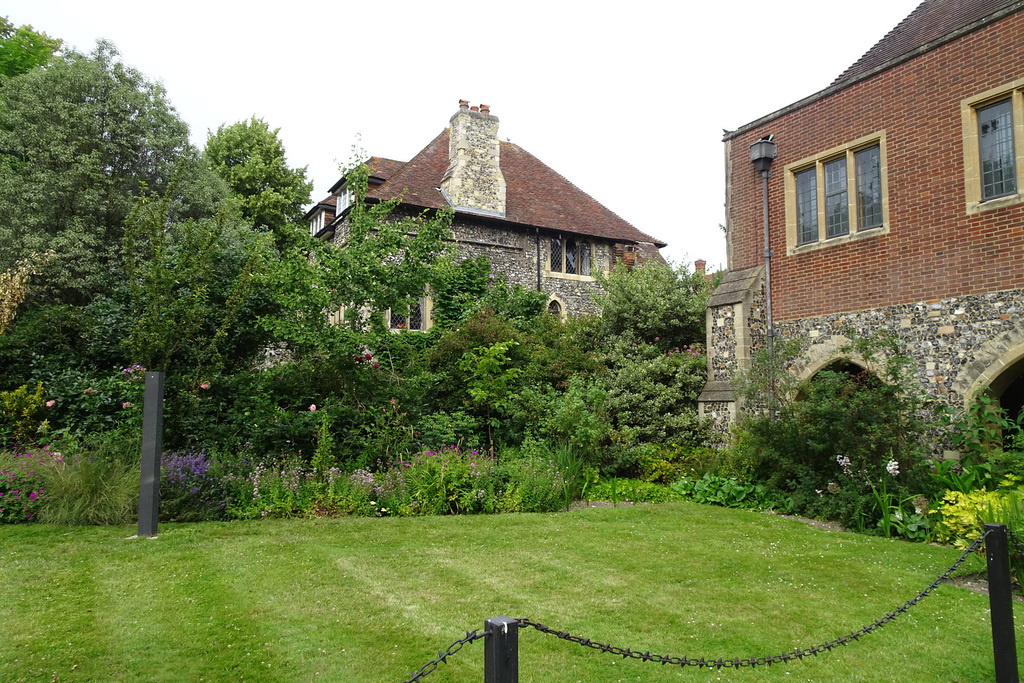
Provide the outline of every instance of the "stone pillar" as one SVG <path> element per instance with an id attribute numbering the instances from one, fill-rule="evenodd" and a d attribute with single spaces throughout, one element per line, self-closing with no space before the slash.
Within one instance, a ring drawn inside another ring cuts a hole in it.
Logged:
<path id="1" fill-rule="evenodd" d="M 763 265 L 753 268 L 727 273 L 709 300 L 706 316 L 708 367 L 708 380 L 698 400 L 699 415 L 713 419 L 715 431 L 725 436 L 741 407 L 732 384 L 738 371 L 750 368 L 752 355 L 764 340 Z"/>

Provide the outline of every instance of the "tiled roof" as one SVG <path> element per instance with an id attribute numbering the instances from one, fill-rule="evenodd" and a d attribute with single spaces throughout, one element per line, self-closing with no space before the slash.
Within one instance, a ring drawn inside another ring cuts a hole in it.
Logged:
<path id="1" fill-rule="evenodd" d="M 406 162 L 378 157 L 371 157 L 367 162 L 367 166 L 369 167 L 371 176 L 387 180 L 405 165 Z"/>
<path id="2" fill-rule="evenodd" d="M 595 200 L 545 164 L 518 146 L 509 142 L 500 142 L 500 167 L 506 183 L 506 212 L 504 218 L 494 219 L 569 233 L 630 242 L 647 242 L 663 248 L 665 243 L 640 231 Z M 449 132 L 446 128 L 411 160 L 397 169 L 389 165 L 401 163 L 385 160 L 378 168 L 390 174 L 382 185 L 368 188 L 368 197 L 380 199 L 394 198 L 405 191 L 403 202 L 420 207 L 441 209 L 449 206 L 438 188 L 449 163 Z"/>
<path id="3" fill-rule="evenodd" d="M 318 210 L 330 210 L 333 212 L 336 206 L 336 196 L 332 194 L 312 206 L 304 215 L 304 220 L 308 220 L 312 218 Z"/>
<path id="4" fill-rule="evenodd" d="M 938 40 L 964 29 L 1012 5 L 1024 6 L 1019 0 L 924 0 L 915 10 L 834 81 L 834 85 L 853 79 L 891 61 L 914 52 Z"/>

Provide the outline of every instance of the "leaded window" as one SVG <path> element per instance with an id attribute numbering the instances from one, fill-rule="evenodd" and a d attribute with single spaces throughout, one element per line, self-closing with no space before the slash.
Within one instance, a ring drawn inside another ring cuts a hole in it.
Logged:
<path id="1" fill-rule="evenodd" d="M 823 160 L 807 160 L 808 166 L 792 172 L 792 195 L 787 195 L 787 219 L 795 222 L 796 246 L 808 245 L 883 226 L 885 213 L 882 166 L 882 142 L 869 140 L 866 146 L 860 141 L 845 148 L 822 154 Z"/>
<path id="2" fill-rule="evenodd" d="M 564 250 L 561 238 L 552 238 L 551 243 L 550 266 L 550 270 L 553 272 L 564 272 Z"/>
<path id="3" fill-rule="evenodd" d="M 1012 109 L 1012 99 L 1007 99 L 978 110 L 979 149 L 981 166 L 982 201 L 1016 192 L 1016 167 L 1014 155 L 1014 147 Z"/>
<path id="4" fill-rule="evenodd" d="M 414 301 L 412 305 L 399 311 L 392 309 L 388 312 L 388 320 L 390 328 L 396 330 L 427 330 L 427 325 L 425 299 L 421 298 Z"/>
<path id="5" fill-rule="evenodd" d="M 804 244 L 818 241 L 817 195 L 816 170 L 813 167 L 795 174 L 796 184 L 796 199 L 798 243 Z"/>
<path id="6" fill-rule="evenodd" d="M 560 237 L 553 237 L 550 242 L 550 257 L 549 268 L 550 272 L 572 275 L 579 275 L 590 276 L 591 272 L 592 249 L 590 243 L 585 241 L 572 239 L 564 239 Z"/>
<path id="7" fill-rule="evenodd" d="M 826 238 L 831 238 L 849 234 L 849 211 L 848 206 L 846 157 L 844 156 L 823 164 L 823 171 L 825 182 L 825 214 Z"/>
<path id="8" fill-rule="evenodd" d="M 857 230 L 864 230 L 879 227 L 883 225 L 880 150 L 878 146 L 873 146 L 856 152 L 854 156 L 855 164 L 857 203 Z"/>

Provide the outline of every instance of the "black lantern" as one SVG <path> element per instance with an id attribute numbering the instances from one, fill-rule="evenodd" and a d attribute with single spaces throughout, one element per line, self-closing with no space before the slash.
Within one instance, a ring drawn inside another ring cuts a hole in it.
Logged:
<path id="1" fill-rule="evenodd" d="M 777 156 L 777 146 L 772 140 L 774 136 L 770 135 L 761 139 L 750 145 L 750 160 L 754 164 L 756 169 L 762 173 L 768 171 L 772 163 Z"/>

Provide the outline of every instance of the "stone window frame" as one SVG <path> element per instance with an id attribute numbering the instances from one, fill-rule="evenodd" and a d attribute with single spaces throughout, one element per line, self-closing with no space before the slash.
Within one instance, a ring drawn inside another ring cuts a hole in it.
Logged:
<path id="1" fill-rule="evenodd" d="M 413 332 L 426 332 L 433 326 L 432 303 L 432 297 L 424 295 L 418 299 L 421 320 L 420 327 L 414 328 L 408 327 L 408 322 L 396 323 L 393 317 L 393 312 L 391 308 L 384 312 L 384 318 L 385 324 L 390 331 L 394 333 L 398 333 L 406 331 Z M 409 316 L 398 314 L 398 318 L 408 321 Z"/>
<path id="2" fill-rule="evenodd" d="M 598 257 L 598 243 L 594 240 L 574 235 L 566 236 L 562 234 L 553 234 L 546 239 L 546 250 L 544 266 L 544 276 L 548 277 L 584 281 L 597 281 L 593 274 L 601 266 Z M 563 245 L 562 266 L 562 271 L 553 270 L 551 266 L 552 248 L 552 242 L 556 238 L 564 243 L 570 240 L 588 245 L 590 253 L 590 275 L 570 274 L 565 272 L 565 250 Z"/>
<path id="3" fill-rule="evenodd" d="M 568 314 L 565 302 L 557 294 L 550 294 L 545 310 L 549 314 L 554 315 L 558 315 L 561 319 L 565 320 Z M 559 309 L 557 313 L 551 310 L 551 304 L 556 304 Z"/>
<path id="4" fill-rule="evenodd" d="M 886 131 L 884 129 L 784 166 L 785 221 L 786 225 L 786 247 L 788 255 L 795 255 L 888 234 L 890 229 Z M 882 225 L 858 229 L 855 154 L 876 146 L 879 151 L 879 168 L 881 188 Z M 826 237 L 824 165 L 844 157 L 846 158 L 847 205 L 849 220 L 849 233 L 832 237 Z M 815 168 L 818 240 L 801 244 L 799 239 L 797 217 L 796 175 Z"/>
<path id="5" fill-rule="evenodd" d="M 965 210 L 968 216 L 1024 202 L 1024 77 L 962 100 L 960 104 L 962 127 L 964 164 Z M 1011 108 L 1013 124 L 1015 171 L 1017 192 L 983 200 L 977 111 L 1007 99 L 1011 100 Z"/>

